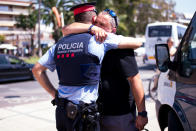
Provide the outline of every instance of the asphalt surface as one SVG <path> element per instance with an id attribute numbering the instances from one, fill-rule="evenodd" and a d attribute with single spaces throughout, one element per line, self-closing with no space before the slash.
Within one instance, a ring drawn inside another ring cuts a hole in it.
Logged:
<path id="1" fill-rule="evenodd" d="M 27 131 L 25 130 L 32 131 L 44 131 L 42 130 L 52 131 L 56 130 L 55 127 L 55 107 L 52 106 L 50 102 L 52 98 L 46 92 L 38 83 L 37 81 L 28 80 L 24 81 L 2 83 L 0 85 L 0 130 L 5 131 Z M 151 131 L 160 131 L 156 117 L 155 108 L 155 104 L 153 100 L 149 97 L 148 90 L 148 81 L 154 74 L 154 66 L 147 66 L 142 63 L 142 58 L 137 56 L 137 60 L 141 77 L 142 78 L 143 86 L 145 91 L 146 103 L 146 109 L 147 107 L 149 121 L 145 128 Z M 53 84 L 57 87 L 58 83 L 56 72 L 52 73 L 48 71 L 48 75 Z"/>

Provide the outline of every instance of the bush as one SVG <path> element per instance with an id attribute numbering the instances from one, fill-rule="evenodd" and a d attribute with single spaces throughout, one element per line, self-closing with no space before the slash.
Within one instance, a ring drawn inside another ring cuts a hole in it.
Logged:
<path id="1" fill-rule="evenodd" d="M 26 58 L 22 59 L 27 63 L 34 64 L 39 60 L 39 57 L 37 56 L 34 56 Z"/>
<path id="2" fill-rule="evenodd" d="M 0 35 L 0 43 L 3 43 L 5 40 L 5 36 L 4 35 Z"/>
<path id="3" fill-rule="evenodd" d="M 42 54 L 45 54 L 50 47 L 44 47 L 46 48 L 42 48 Z"/>

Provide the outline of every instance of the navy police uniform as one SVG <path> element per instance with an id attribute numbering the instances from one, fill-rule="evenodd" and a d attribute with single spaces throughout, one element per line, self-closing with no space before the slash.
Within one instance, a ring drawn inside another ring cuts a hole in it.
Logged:
<path id="1" fill-rule="evenodd" d="M 75 88 L 88 85 L 96 85 L 99 81 L 100 67 L 100 63 L 99 59 L 96 55 L 89 53 L 88 48 L 89 41 L 92 36 L 88 33 L 83 33 L 81 34 L 70 35 L 61 39 L 56 45 L 54 52 L 54 59 L 59 79 L 59 84 L 62 86 L 69 86 Z M 57 105 L 56 114 L 56 124 L 59 131 L 89 131 L 99 130 L 99 115 L 96 104 L 95 102 L 88 104 L 80 101 L 78 105 L 69 100 L 65 98 L 59 98 L 57 95 L 55 99 L 52 103 Z M 96 3 L 88 3 L 73 7 L 71 10 L 74 10 L 74 15 L 76 15 L 84 12 L 93 10 L 96 7 L 92 6 Z"/>
<path id="2" fill-rule="evenodd" d="M 55 49 L 55 54 L 54 56 L 57 70 L 60 82 L 59 83 L 59 84 L 67 86 L 76 86 L 93 85 L 97 84 L 99 81 L 100 67 L 100 63 L 99 59 L 96 55 L 89 53 L 88 48 L 88 44 L 91 37 L 92 36 L 88 33 L 84 33 L 80 34 L 72 35 L 65 37 L 58 42 Z M 68 57 L 65 60 L 64 57 Z"/>

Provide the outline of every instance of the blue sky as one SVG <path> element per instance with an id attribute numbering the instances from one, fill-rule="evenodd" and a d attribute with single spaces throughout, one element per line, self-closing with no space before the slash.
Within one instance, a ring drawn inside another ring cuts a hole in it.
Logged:
<path id="1" fill-rule="evenodd" d="M 196 10 L 196 0 L 172 0 L 176 2 L 175 11 L 181 13 L 187 13 L 194 14 L 194 13 Z"/>
<path id="2" fill-rule="evenodd" d="M 183 13 L 181 12 L 185 13 L 194 14 L 194 13 L 196 10 L 196 0 L 172 0 L 176 2 L 175 11 L 180 12 L 178 13 Z M 25 1 L 32 1 L 30 0 L 22 0 Z M 169 1 L 171 0 L 167 0 L 165 1 Z"/>

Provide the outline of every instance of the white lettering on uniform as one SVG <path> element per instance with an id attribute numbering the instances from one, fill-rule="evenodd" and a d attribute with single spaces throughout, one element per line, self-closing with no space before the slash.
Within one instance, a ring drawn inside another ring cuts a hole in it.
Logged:
<path id="1" fill-rule="evenodd" d="M 72 49 L 78 48 L 78 44 L 77 43 L 73 43 L 72 45 L 71 43 Z"/>
<path id="2" fill-rule="evenodd" d="M 83 48 L 83 42 L 81 42 L 79 46 L 79 48 Z"/>
<path id="3" fill-rule="evenodd" d="M 58 49 L 58 51 L 61 47 L 62 49 L 62 44 L 59 44 Z"/>
<path id="4" fill-rule="evenodd" d="M 77 49 L 83 49 L 83 42 L 78 43 L 80 42 L 76 43 L 66 44 L 59 44 L 58 49 L 58 50 L 62 49 L 60 50 L 64 50 Z"/>

